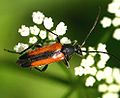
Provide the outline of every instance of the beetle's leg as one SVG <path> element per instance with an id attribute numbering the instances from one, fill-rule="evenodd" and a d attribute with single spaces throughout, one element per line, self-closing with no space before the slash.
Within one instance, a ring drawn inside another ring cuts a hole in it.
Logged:
<path id="1" fill-rule="evenodd" d="M 45 71 L 48 67 L 48 65 L 46 65 L 41 69 L 37 68 L 39 67 L 34 67 L 35 69 L 41 72 Z"/>
<path id="2" fill-rule="evenodd" d="M 35 47 L 39 48 L 42 47 L 41 45 L 37 44 L 35 44 Z"/>
<path id="3" fill-rule="evenodd" d="M 11 53 L 20 54 L 20 52 L 13 51 L 6 49 L 3 50 Z"/>
<path id="4" fill-rule="evenodd" d="M 64 62 L 68 69 L 69 67 L 70 69 L 70 65 L 69 62 L 65 56 L 64 61 Z"/>
<path id="5" fill-rule="evenodd" d="M 20 52 L 13 51 L 5 49 L 4 50 L 8 52 L 18 54 L 22 54 L 34 46 L 35 47 L 40 47 L 42 46 L 37 43 L 36 43 L 34 44 L 33 44 L 24 50 Z"/>
<path id="6" fill-rule="evenodd" d="M 22 54 L 34 46 L 34 44 L 30 46 L 24 50 L 20 52 L 13 51 L 5 49 L 4 50 L 8 52 L 18 54 Z"/>

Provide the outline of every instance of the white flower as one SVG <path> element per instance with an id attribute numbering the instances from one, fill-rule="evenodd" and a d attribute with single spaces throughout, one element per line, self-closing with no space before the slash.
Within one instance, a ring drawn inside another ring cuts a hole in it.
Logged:
<path id="1" fill-rule="evenodd" d="M 90 70 L 89 74 L 90 74 L 94 76 L 96 75 L 97 71 L 96 67 L 91 67 Z"/>
<path id="2" fill-rule="evenodd" d="M 112 20 L 110 18 L 106 17 L 104 17 L 101 21 L 100 23 L 102 24 L 103 28 L 110 27 L 112 22 Z"/>
<path id="3" fill-rule="evenodd" d="M 29 39 L 29 43 L 32 44 L 36 43 L 38 39 L 34 36 L 35 37 L 30 37 Z"/>
<path id="4" fill-rule="evenodd" d="M 98 91 L 101 92 L 107 92 L 108 88 L 109 87 L 105 84 L 100 84 L 98 87 Z"/>
<path id="5" fill-rule="evenodd" d="M 120 6 L 120 3 L 118 2 L 114 2 L 114 1 L 108 5 L 108 12 L 112 13 L 116 13 Z"/>
<path id="6" fill-rule="evenodd" d="M 109 76 L 105 78 L 106 83 L 110 84 L 114 82 L 114 78 L 111 76 Z"/>
<path id="7" fill-rule="evenodd" d="M 102 98 L 119 98 L 119 95 L 116 93 L 112 93 L 108 92 L 104 94 L 103 93 Z"/>
<path id="8" fill-rule="evenodd" d="M 84 73 L 84 68 L 81 66 L 77 67 L 74 68 L 75 72 L 75 76 L 76 75 L 82 76 Z"/>
<path id="9" fill-rule="evenodd" d="M 101 61 L 106 62 L 109 60 L 110 56 L 108 54 L 100 53 L 99 53 Z M 107 50 L 103 50 L 106 51 L 107 53 Z"/>
<path id="10" fill-rule="evenodd" d="M 42 24 L 43 21 L 45 16 L 44 15 L 42 12 L 36 11 L 38 12 L 33 12 L 32 16 L 33 20 L 34 23 L 38 24 Z"/>
<path id="11" fill-rule="evenodd" d="M 21 43 L 17 43 L 19 44 L 15 45 L 14 50 L 17 52 L 21 52 L 29 47 L 29 45 L 27 44 Z"/>
<path id="12" fill-rule="evenodd" d="M 118 9 L 115 14 L 116 17 L 120 17 L 120 9 Z"/>
<path id="13" fill-rule="evenodd" d="M 100 70 L 99 70 L 96 75 L 96 79 L 99 81 L 102 81 L 100 80 L 104 79 L 104 72 Z"/>
<path id="14" fill-rule="evenodd" d="M 63 44 L 70 44 L 71 42 L 71 40 L 66 37 L 64 37 L 59 41 Z"/>
<path id="15" fill-rule="evenodd" d="M 113 34 L 113 38 L 117 40 L 120 40 L 120 28 L 119 28 L 115 30 Z"/>
<path id="16" fill-rule="evenodd" d="M 119 10 L 120 6 L 120 1 L 118 0 L 113 0 L 113 2 L 108 5 L 108 12 L 113 13 L 114 13 L 116 17 L 120 17 L 120 8 Z"/>
<path id="17" fill-rule="evenodd" d="M 106 49 L 106 45 L 101 43 L 99 43 L 97 49 L 97 51 L 101 51 L 106 52 L 107 50 Z M 99 53 L 102 54 L 104 53 Z"/>
<path id="18" fill-rule="evenodd" d="M 105 67 L 104 70 L 104 74 L 105 78 L 111 77 L 112 75 L 112 68 L 110 67 Z"/>
<path id="19" fill-rule="evenodd" d="M 93 86 L 96 80 L 95 79 L 93 76 L 89 76 L 86 80 L 86 81 L 85 85 L 88 86 L 86 87 Z"/>
<path id="20" fill-rule="evenodd" d="M 116 84 L 117 82 L 120 86 L 120 69 L 116 68 L 113 68 L 113 75 L 112 73 L 114 80 L 115 78 Z"/>
<path id="21" fill-rule="evenodd" d="M 36 35 L 38 35 L 40 30 L 35 24 L 32 28 L 31 26 L 30 29 L 31 34 Z"/>
<path id="22" fill-rule="evenodd" d="M 45 39 L 47 36 L 47 32 L 45 30 L 41 30 L 39 35 L 41 39 Z"/>
<path id="23" fill-rule="evenodd" d="M 115 84 L 110 84 L 108 87 L 108 91 L 111 92 L 113 92 L 118 93 L 120 90 L 119 85 Z"/>
<path id="24" fill-rule="evenodd" d="M 22 25 L 20 29 L 18 31 L 21 35 L 22 36 L 28 36 L 30 32 L 29 33 L 29 28 L 24 25 Z"/>
<path id="25" fill-rule="evenodd" d="M 53 22 L 51 17 L 47 18 L 49 17 L 45 17 L 44 21 L 44 25 L 46 29 L 51 29 L 53 26 Z"/>
<path id="26" fill-rule="evenodd" d="M 54 40 L 58 37 L 57 36 L 49 32 L 48 35 L 48 39 L 50 40 Z M 55 31 L 51 31 L 54 33 L 55 33 Z"/>
<path id="27" fill-rule="evenodd" d="M 112 21 L 113 26 L 117 27 L 118 26 L 120 25 L 120 17 L 118 18 L 119 17 L 115 17 Z"/>
<path id="28" fill-rule="evenodd" d="M 97 67 L 100 69 L 104 68 L 106 63 L 105 61 L 101 60 L 97 62 Z"/>
<path id="29" fill-rule="evenodd" d="M 94 62 L 94 58 L 90 55 L 88 55 L 86 59 L 82 59 L 81 64 L 81 66 L 88 67 L 93 65 L 95 61 Z"/>
<path id="30" fill-rule="evenodd" d="M 65 26 L 64 22 L 61 22 L 57 25 L 56 30 L 57 31 L 55 31 L 57 35 L 64 35 L 66 33 L 67 27 L 68 26 Z"/>

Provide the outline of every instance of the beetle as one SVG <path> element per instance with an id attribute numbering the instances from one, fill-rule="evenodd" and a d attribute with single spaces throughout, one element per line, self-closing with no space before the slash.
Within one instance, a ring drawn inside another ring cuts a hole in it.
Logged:
<path id="1" fill-rule="evenodd" d="M 17 63 L 18 64 L 22 67 L 27 67 L 34 68 L 40 71 L 41 71 L 41 72 L 46 70 L 48 66 L 48 64 L 54 63 L 55 62 L 64 61 L 65 64 L 68 69 L 70 66 L 69 61 L 72 55 L 75 53 L 81 56 L 82 56 L 82 52 L 90 53 L 94 52 L 107 54 L 111 55 L 117 59 L 119 60 L 118 58 L 111 54 L 107 52 L 99 51 L 89 51 L 81 50 L 81 46 L 84 45 L 84 44 L 86 40 L 85 39 L 82 45 L 80 45 L 76 42 L 75 42 L 71 44 L 63 44 L 63 46 L 60 42 L 60 39 L 58 35 L 54 33 L 49 30 L 46 30 L 53 34 L 57 36 L 57 42 L 53 44 L 45 46 L 43 46 L 43 47 L 38 44 L 40 43 L 36 43 L 30 46 L 26 49 L 24 51 L 20 52 L 11 51 L 6 49 L 5 50 L 12 53 L 20 54 L 21 56 L 18 58 Z M 38 66 L 43 66 L 43 65 L 45 66 L 41 69 L 38 68 Z M 31 47 L 35 47 L 35 49 L 30 51 L 29 49 L 33 48 Z"/>
<path id="2" fill-rule="evenodd" d="M 69 61 L 71 57 L 73 54 L 74 53 L 78 53 L 76 54 L 82 55 L 82 51 L 79 45 L 75 43 L 71 44 L 66 44 L 62 45 L 60 42 L 60 39 L 58 35 L 54 33 L 49 30 L 46 30 L 57 36 L 57 42 L 53 44 L 45 46 L 43 46 L 43 47 L 38 44 L 40 43 L 36 43 L 28 47 L 28 48 L 21 52 L 9 51 L 11 50 L 3 49 L 9 52 L 19 54 L 21 55 L 17 61 L 17 65 L 18 64 L 22 67 L 32 67 L 40 71 L 41 71 L 41 72 L 46 70 L 48 66 L 48 64 L 61 61 L 65 61 L 64 62 L 68 69 L 70 66 Z M 44 65 L 43 69 L 41 70 L 37 67 L 40 66 L 41 66 Z M 27 50 L 32 49 L 30 48 L 35 47 L 35 50 L 32 50 L 27 52 Z"/>
<path id="3" fill-rule="evenodd" d="M 63 45 L 60 43 L 60 39 L 58 35 L 47 29 L 46 30 L 51 33 L 57 36 L 57 42 L 53 44 L 41 47 L 38 42 L 30 46 L 26 49 L 21 52 L 9 51 L 11 50 L 3 49 L 6 51 L 13 53 L 19 54 L 22 55 L 18 58 L 17 63 L 18 64 L 22 67 L 27 67 L 34 68 L 40 71 L 41 71 L 41 72 L 46 70 L 48 66 L 48 64 L 54 63 L 55 62 L 64 61 L 64 62 L 68 69 L 70 66 L 69 61 L 72 55 L 75 53 L 81 56 L 82 56 L 82 52 L 91 53 L 95 52 L 100 53 L 108 54 L 113 56 L 114 57 L 118 60 L 120 61 L 117 57 L 107 52 L 97 51 L 87 51 L 81 50 L 81 48 L 85 43 L 88 38 L 95 27 L 97 23 L 99 16 L 99 12 L 95 22 L 94 23 L 94 24 L 90 31 L 84 40 L 82 44 L 83 45 L 79 45 L 79 44 L 75 42 L 71 44 L 63 44 Z M 38 66 L 43 66 L 43 65 L 45 66 L 41 69 L 38 68 Z M 31 49 L 33 47 L 36 49 L 32 50 L 28 50 Z"/>

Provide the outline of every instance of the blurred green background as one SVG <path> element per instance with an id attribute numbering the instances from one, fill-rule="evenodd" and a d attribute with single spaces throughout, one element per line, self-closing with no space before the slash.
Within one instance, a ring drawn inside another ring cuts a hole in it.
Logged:
<path id="1" fill-rule="evenodd" d="M 6 52 L 3 50 L 4 48 L 12 50 L 14 46 L 18 41 L 22 42 L 23 40 L 17 32 L 19 27 L 23 24 L 29 26 L 32 24 L 32 20 L 31 16 L 33 11 L 37 11 L 37 10 L 41 11 L 47 16 L 53 17 L 54 23 L 58 24 L 61 20 L 62 21 L 68 26 L 68 30 L 66 36 L 73 40 L 77 39 L 79 43 L 83 43 L 82 42 L 87 34 L 91 28 L 94 22 L 97 15 L 99 6 L 101 7 L 101 11 L 100 18 L 99 20 L 103 18 L 103 16 L 107 15 L 111 17 L 113 17 L 107 11 L 107 5 L 112 1 L 110 0 L 9 0 L 1 0 L 0 3 L 0 98 L 95 98 L 99 97 L 99 93 L 97 91 L 97 87 L 92 88 L 88 88 L 84 86 L 84 82 L 82 81 L 82 77 L 80 78 L 75 76 L 74 73 L 74 67 L 79 65 L 79 60 L 80 58 L 74 55 L 71 61 L 70 60 L 71 68 L 67 70 L 65 66 L 62 62 L 58 63 L 51 64 L 46 72 L 41 73 L 35 70 L 25 69 L 20 67 L 16 64 L 16 60 L 20 56 Z M 99 21 L 95 29 L 92 34 L 87 41 L 85 46 L 95 46 L 100 42 L 106 43 L 108 51 L 118 56 L 119 58 L 120 54 L 119 53 L 120 43 L 113 39 L 112 36 L 113 28 L 109 29 L 103 29 L 100 24 Z M 118 62 L 117 63 L 115 59 L 112 59 L 107 63 L 111 65 L 109 66 L 114 66 L 119 67 Z"/>

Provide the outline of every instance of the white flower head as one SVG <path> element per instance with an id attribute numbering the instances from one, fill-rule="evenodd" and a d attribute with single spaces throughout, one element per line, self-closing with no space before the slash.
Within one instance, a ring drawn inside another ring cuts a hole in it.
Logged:
<path id="1" fill-rule="evenodd" d="M 66 37 L 64 37 L 59 41 L 63 44 L 70 44 L 71 42 L 71 40 Z"/>
<path id="2" fill-rule="evenodd" d="M 112 20 L 109 18 L 108 17 L 104 17 L 101 21 L 100 23 L 102 24 L 103 28 L 106 28 L 111 26 Z"/>
<path id="3" fill-rule="evenodd" d="M 102 98 L 119 98 L 119 94 L 115 93 L 107 92 L 108 93 L 104 93 L 102 96 Z"/>
<path id="4" fill-rule="evenodd" d="M 48 39 L 50 40 L 54 40 L 58 37 L 57 36 L 49 32 L 48 35 Z M 54 31 L 51 32 L 55 33 L 55 29 Z"/>
<path id="5" fill-rule="evenodd" d="M 100 84 L 98 87 L 98 91 L 101 92 L 107 92 L 108 88 L 108 85 L 106 84 Z"/>
<path id="6" fill-rule="evenodd" d="M 100 70 L 99 70 L 96 75 L 96 79 L 99 81 L 102 81 L 100 80 L 104 79 L 104 72 Z"/>
<path id="7" fill-rule="evenodd" d="M 101 60 L 97 62 L 97 67 L 100 69 L 104 68 L 106 64 L 106 62 L 102 60 Z"/>
<path id="8" fill-rule="evenodd" d="M 101 43 L 99 43 L 97 49 L 97 51 L 101 51 L 106 52 L 107 50 L 106 49 L 106 45 Z M 101 54 L 101 53 L 100 52 L 100 54 Z"/>
<path id="9" fill-rule="evenodd" d="M 111 76 L 109 76 L 105 78 L 105 82 L 109 84 L 113 83 L 114 82 L 114 78 Z"/>
<path id="10" fill-rule="evenodd" d="M 29 45 L 27 44 L 22 43 L 18 43 L 18 44 L 14 46 L 14 50 L 17 52 L 21 52 L 29 47 Z"/>
<path id="11" fill-rule="evenodd" d="M 93 57 L 90 55 L 88 55 L 86 59 L 82 59 L 81 64 L 81 66 L 88 67 L 92 66 L 94 63 L 95 62 Z"/>
<path id="12" fill-rule="evenodd" d="M 117 83 L 120 85 L 120 69 L 118 68 L 113 68 L 113 74 L 112 74 L 114 79 L 116 82 Z"/>
<path id="13" fill-rule="evenodd" d="M 111 92 L 118 93 L 120 90 L 119 85 L 117 84 L 110 84 L 108 87 L 108 91 Z"/>
<path id="14" fill-rule="evenodd" d="M 75 76 L 76 75 L 82 76 L 84 73 L 84 68 L 81 66 L 77 67 L 74 68 L 75 72 Z"/>
<path id="15" fill-rule="evenodd" d="M 86 84 L 87 87 L 91 86 L 91 88 L 94 84 L 96 80 L 95 79 L 93 76 L 89 76 L 86 80 L 85 86 Z"/>
<path id="16" fill-rule="evenodd" d="M 40 30 L 35 24 L 33 27 L 30 27 L 30 33 L 34 35 L 38 35 Z"/>
<path id="17" fill-rule="evenodd" d="M 64 22 L 61 22 L 57 25 L 56 30 L 57 31 L 55 31 L 57 35 L 64 35 L 66 33 L 67 27 L 68 26 L 65 26 Z"/>
<path id="18" fill-rule="evenodd" d="M 30 45 L 31 44 L 35 44 L 36 43 L 38 39 L 34 36 L 35 37 L 30 37 L 29 40 Z"/>
<path id="19" fill-rule="evenodd" d="M 47 18 L 49 17 L 45 17 L 44 22 L 44 27 L 47 29 L 51 29 L 53 26 L 53 22 L 51 17 Z"/>
<path id="20" fill-rule="evenodd" d="M 101 61 L 106 62 L 109 60 L 110 56 L 107 54 L 101 53 L 99 54 L 100 56 Z M 108 51 L 106 50 L 105 50 L 106 52 Z"/>
<path id="21" fill-rule="evenodd" d="M 29 28 L 24 25 L 22 25 L 20 29 L 17 31 L 19 32 L 21 36 L 28 36 L 30 32 L 29 33 Z"/>
<path id="22" fill-rule="evenodd" d="M 120 17 L 120 9 L 118 9 L 115 14 L 116 17 Z"/>
<path id="23" fill-rule="evenodd" d="M 113 76 L 112 75 L 112 68 L 110 67 L 105 67 L 104 70 L 104 74 L 105 78 Z"/>
<path id="24" fill-rule="evenodd" d="M 115 17 L 112 21 L 113 26 L 117 27 L 118 26 L 120 25 L 120 17 Z"/>
<path id="25" fill-rule="evenodd" d="M 117 40 L 120 40 L 120 28 L 118 28 L 114 31 L 113 36 L 113 38 Z"/>
<path id="26" fill-rule="evenodd" d="M 119 8 L 120 7 L 120 3 L 118 2 L 114 2 L 114 1 L 108 5 L 108 12 L 112 13 L 116 13 L 116 12 Z"/>
<path id="27" fill-rule="evenodd" d="M 97 71 L 96 67 L 91 67 L 90 70 L 89 74 L 95 76 L 97 72 Z"/>
<path id="28" fill-rule="evenodd" d="M 47 36 L 47 32 L 45 30 L 41 30 L 39 35 L 41 39 L 45 39 Z"/>
<path id="29" fill-rule="evenodd" d="M 42 12 L 36 11 L 38 12 L 33 12 L 32 16 L 33 20 L 34 23 L 38 24 L 42 24 L 43 21 L 45 16 L 44 15 Z"/>

